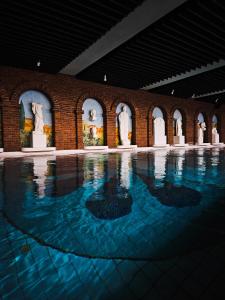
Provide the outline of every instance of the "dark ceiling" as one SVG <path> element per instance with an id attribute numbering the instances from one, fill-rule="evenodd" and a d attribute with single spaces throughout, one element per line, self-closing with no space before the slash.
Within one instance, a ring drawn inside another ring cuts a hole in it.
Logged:
<path id="1" fill-rule="evenodd" d="M 31 0 L 1 0 L 0 5 L 1 59 L 1 64 L 11 66 L 35 69 L 37 61 L 40 59 L 41 63 L 40 71 L 56 73 L 116 24 L 124 17 L 136 8 L 144 0 L 109 0 L 105 1 L 97 0 L 47 0 L 43 1 Z"/>
<path id="2" fill-rule="evenodd" d="M 134 89 L 138 89 L 150 84 L 202 67 L 225 58 L 225 0 L 189 0 L 117 48 L 106 55 L 75 76 L 80 79 L 103 83 L 104 74 L 107 74 L 107 84 Z M 31 69 L 35 70 L 37 61 L 41 61 L 40 71 L 54 73 L 58 72 L 136 8 L 144 2 L 140 0 L 109 0 L 105 1 L 90 0 L 80 1 L 70 0 L 63 1 L 49 0 L 45 1 L 27 0 L 0 0 L 1 54 L 1 65 L 7 65 Z M 214 92 L 225 89 L 225 66 L 204 73 L 158 87 L 149 91 L 170 95 L 172 90 L 174 96 L 189 98 L 193 95 L 198 95 Z M 199 100 L 212 102 L 216 101 L 225 102 L 225 93 L 206 97 Z"/>

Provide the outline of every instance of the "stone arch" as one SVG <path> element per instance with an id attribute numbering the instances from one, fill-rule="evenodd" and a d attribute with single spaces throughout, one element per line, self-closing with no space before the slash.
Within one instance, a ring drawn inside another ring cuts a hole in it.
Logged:
<path id="1" fill-rule="evenodd" d="M 207 113 L 204 111 L 205 110 L 200 108 L 196 110 L 194 118 L 194 139 L 196 144 L 198 141 L 198 125 L 200 121 L 200 124 L 203 120 L 205 122 L 206 126 L 206 131 L 204 135 L 204 142 L 208 142 L 209 140 L 209 125 Z"/>
<path id="2" fill-rule="evenodd" d="M 47 84 L 47 81 L 43 82 L 29 81 L 24 81 L 16 86 L 13 90 L 12 94 L 10 96 L 10 102 L 18 103 L 18 101 L 21 95 L 22 94 L 28 90 L 34 90 L 43 94 L 48 98 L 51 103 L 53 111 L 54 110 L 60 110 L 60 104 L 56 96 L 55 98 L 51 90 L 50 90 Z"/>
<path id="3" fill-rule="evenodd" d="M 186 109 L 180 108 L 180 106 L 175 105 L 177 106 L 175 106 L 171 109 L 170 114 L 173 121 L 174 119 L 174 113 L 177 111 L 179 111 L 182 117 L 182 126 L 183 134 L 186 138 L 187 132 L 187 114 L 185 110 Z M 173 134 L 174 132 L 174 122 L 173 124 Z"/>
<path id="4" fill-rule="evenodd" d="M 54 144 L 53 125 L 52 102 L 45 94 L 39 91 L 35 90 L 29 90 L 31 89 L 25 91 L 21 94 L 19 98 L 20 122 L 20 137 L 21 147 L 32 147 L 31 139 L 32 135 L 32 131 L 34 130 L 34 119 L 32 110 L 31 105 L 33 102 L 38 103 L 43 105 L 41 109 L 43 113 L 44 121 L 44 132 L 47 137 L 47 146 L 52 147 Z"/>
<path id="5" fill-rule="evenodd" d="M 102 99 L 106 100 L 104 99 L 105 98 L 98 95 L 100 94 L 90 93 L 92 92 L 88 93 L 85 93 L 80 96 L 76 102 L 74 107 L 75 111 L 76 133 L 76 145 L 78 149 L 81 148 L 81 150 L 84 146 L 83 139 L 83 125 L 82 116 L 84 112 L 83 111 L 83 105 L 86 99 L 93 99 L 97 101 L 101 106 L 103 111 L 103 128 L 104 144 L 107 145 L 107 131 L 108 133 L 107 126 L 108 125 L 107 110 L 104 102 Z"/>
<path id="6" fill-rule="evenodd" d="M 57 124 L 60 124 L 60 105 L 59 101 L 50 88 L 49 88 L 47 79 L 41 82 L 35 81 L 30 80 L 32 81 L 23 81 L 18 84 L 13 90 L 9 98 L 9 105 L 11 106 L 13 105 L 16 116 L 18 127 L 17 143 L 19 146 L 14 150 L 19 150 L 20 148 L 20 140 L 19 125 L 20 115 L 19 109 L 20 111 L 19 99 L 21 95 L 25 92 L 29 90 L 33 90 L 41 93 L 45 95 L 48 99 L 51 104 L 52 120 L 52 125 L 53 139 L 53 143 L 57 148 L 57 138 L 56 134 L 57 128 Z"/>
<path id="7" fill-rule="evenodd" d="M 116 108 L 116 115 L 115 119 L 116 129 L 116 145 L 120 145 L 121 143 L 120 139 L 119 128 L 118 117 L 121 111 L 123 106 L 125 106 L 129 117 L 129 122 L 128 126 L 129 128 L 129 135 L 130 144 L 133 144 L 133 133 L 132 135 L 134 124 L 133 124 L 134 119 L 133 117 L 132 110 L 128 104 L 124 102 L 119 102 Z"/>
<path id="8" fill-rule="evenodd" d="M 167 123 L 168 119 L 168 114 L 166 110 L 160 105 L 156 104 L 158 103 L 152 103 L 148 110 L 147 117 L 147 130 L 148 134 L 147 139 L 148 146 L 150 146 L 154 145 L 154 126 L 153 124 L 154 120 L 153 116 L 153 112 L 155 108 L 156 107 L 157 107 L 162 111 L 164 120 L 165 122 L 165 130 L 166 136 L 168 133 Z"/>
<path id="9" fill-rule="evenodd" d="M 167 115 L 165 110 L 159 106 L 157 105 L 152 108 L 152 132 L 154 143 L 154 145 L 166 144 L 167 142 L 167 135 L 168 131 L 167 124 Z M 155 134 L 155 132 L 157 128 L 161 128 L 161 122 L 159 127 L 154 127 L 155 125 L 154 126 L 155 121 L 153 121 L 159 118 L 161 118 L 164 120 L 165 132 L 164 131 L 165 136 L 161 136 L 161 137 L 157 134 Z M 166 141 L 160 141 L 161 138 L 165 140 Z"/>

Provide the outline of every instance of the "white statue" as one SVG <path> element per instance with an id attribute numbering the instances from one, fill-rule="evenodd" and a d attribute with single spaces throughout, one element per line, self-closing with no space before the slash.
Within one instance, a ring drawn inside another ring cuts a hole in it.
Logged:
<path id="1" fill-rule="evenodd" d="M 41 133 L 43 134 L 44 121 L 43 120 L 43 114 L 42 109 L 43 105 L 41 104 L 36 103 L 32 103 L 32 111 L 35 117 L 35 123 L 34 121 L 35 126 L 35 130 L 33 131 Z"/>
<path id="2" fill-rule="evenodd" d="M 154 119 L 154 140 L 155 145 L 164 145 L 166 144 L 165 127 L 165 122 L 163 118 L 162 117 L 158 117 Z"/>
<path id="3" fill-rule="evenodd" d="M 182 122 L 181 118 L 178 118 L 176 121 L 176 136 L 182 136 L 183 135 L 182 130 Z"/>
<path id="4" fill-rule="evenodd" d="M 90 129 L 90 138 L 93 139 L 97 138 L 97 130 L 96 126 L 91 126 Z"/>
<path id="5" fill-rule="evenodd" d="M 96 118 L 96 114 L 97 114 L 95 109 L 91 109 L 89 112 L 89 120 L 91 121 L 95 121 L 97 117 Z"/>
<path id="6" fill-rule="evenodd" d="M 219 142 L 219 135 L 217 131 L 216 124 L 213 124 L 212 133 L 212 143 L 214 144 L 218 144 Z"/>
<path id="7" fill-rule="evenodd" d="M 198 126 L 198 144 L 203 144 L 204 142 L 204 131 L 206 131 L 206 126 L 205 122 L 201 122 L 203 123 L 199 123 Z"/>
<path id="8" fill-rule="evenodd" d="M 122 106 L 121 111 L 118 116 L 119 124 L 119 130 L 121 145 L 130 145 L 130 140 L 128 139 L 129 127 L 129 116 L 126 110 L 126 106 Z"/>

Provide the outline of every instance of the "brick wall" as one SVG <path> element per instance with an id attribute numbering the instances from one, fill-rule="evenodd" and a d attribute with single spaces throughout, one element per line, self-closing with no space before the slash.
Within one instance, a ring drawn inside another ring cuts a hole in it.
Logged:
<path id="1" fill-rule="evenodd" d="M 82 107 L 83 103 L 86 98 L 93 98 L 100 102 L 103 108 L 104 114 L 105 142 L 110 147 L 115 147 L 115 125 L 116 107 L 119 102 L 125 102 L 130 106 L 133 116 L 133 142 L 140 146 L 151 146 L 153 143 L 153 127 L 152 112 L 155 106 L 159 107 L 163 110 L 165 118 L 167 135 L 169 144 L 173 144 L 173 113 L 177 108 L 183 113 L 184 129 L 187 143 L 196 143 L 197 116 L 200 111 L 204 114 L 207 127 L 206 138 L 210 143 L 211 139 L 211 121 L 214 113 L 218 116 L 221 141 L 225 142 L 225 107 L 223 104 L 219 109 L 215 109 L 214 105 L 206 103 L 194 101 L 190 99 L 182 99 L 174 97 L 160 95 L 140 90 L 130 90 L 121 88 L 111 87 L 106 85 L 77 80 L 71 76 L 64 75 L 60 74 L 54 75 L 7 67 L 0 67 L 0 107 L 2 115 L 2 124 L 3 145 L 5 151 L 16 151 L 20 150 L 19 124 L 19 99 L 21 94 L 26 91 L 31 89 L 40 91 L 46 95 L 52 104 L 53 123 L 53 127 L 55 139 L 55 145 L 58 150 L 63 149 L 68 149 L 83 148 L 82 133 Z"/>

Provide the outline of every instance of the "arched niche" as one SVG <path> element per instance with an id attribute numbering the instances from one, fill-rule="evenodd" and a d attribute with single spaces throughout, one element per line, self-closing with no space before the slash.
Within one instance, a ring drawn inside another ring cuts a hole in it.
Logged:
<path id="1" fill-rule="evenodd" d="M 38 91 L 34 90 L 28 90 L 21 94 L 19 99 L 20 109 L 20 135 L 21 147 L 32 147 L 31 135 L 34 128 L 34 115 L 32 111 L 32 103 L 42 104 L 42 110 L 44 121 L 44 133 L 47 137 L 47 147 L 51 147 L 54 143 L 53 132 L 53 124 L 52 119 L 51 104 L 49 100 L 46 95 Z"/>
<path id="2" fill-rule="evenodd" d="M 197 118 L 197 144 L 202 145 L 200 144 L 205 144 L 206 136 L 206 129 L 207 129 L 206 127 L 205 118 L 203 114 L 203 113 L 199 112 L 201 113 L 198 113 Z"/>
<path id="3" fill-rule="evenodd" d="M 130 142 L 131 145 L 132 143 L 132 129 L 133 131 L 132 124 L 132 112 L 129 106 L 126 104 L 122 102 L 118 104 L 116 108 L 116 145 L 121 145 L 120 135 L 119 128 L 119 116 L 124 106 L 128 115 L 128 139 Z"/>
<path id="4" fill-rule="evenodd" d="M 214 114 L 212 118 L 212 126 L 217 128 L 218 126 L 218 117 Z"/>
<path id="5" fill-rule="evenodd" d="M 167 144 L 166 127 L 165 123 L 165 119 L 163 111 L 159 107 L 155 107 L 153 110 L 152 114 L 153 120 L 153 127 L 154 145 L 157 146 L 163 146 Z"/>
<path id="6" fill-rule="evenodd" d="M 83 112 L 82 117 L 83 139 L 83 142 L 84 146 L 103 146 L 104 144 L 104 124 L 103 113 L 103 109 L 101 105 L 97 100 L 90 98 L 89 98 L 84 101 L 82 108 Z"/>
<path id="7" fill-rule="evenodd" d="M 174 136 L 173 140 L 175 145 L 178 144 L 178 145 L 185 144 L 184 129 L 184 123 L 183 116 L 180 110 L 176 109 L 173 114 L 173 136 Z"/>
<path id="8" fill-rule="evenodd" d="M 205 119 L 203 113 L 199 113 L 197 117 L 198 124 L 199 123 L 205 122 Z"/>
<path id="9" fill-rule="evenodd" d="M 218 144 L 220 143 L 219 130 L 219 122 L 218 117 L 214 114 L 212 117 L 212 144 Z"/>

